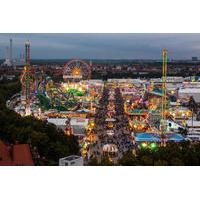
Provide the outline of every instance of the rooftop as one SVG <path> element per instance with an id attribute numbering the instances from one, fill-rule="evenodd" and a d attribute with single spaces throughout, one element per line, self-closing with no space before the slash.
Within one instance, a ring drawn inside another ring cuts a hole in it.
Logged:
<path id="1" fill-rule="evenodd" d="M 13 148 L 13 159 L 15 163 L 15 165 L 23 165 L 30 166 L 28 165 L 32 166 L 33 165 L 33 161 L 29 145 L 27 144 L 17 144 L 19 145 L 14 145 Z"/>
<path id="2" fill-rule="evenodd" d="M 0 142 L 0 166 L 14 166 L 18 165 L 23 166 L 33 166 L 34 164 L 32 157 L 32 156 L 29 145 L 27 144 L 19 144 L 11 146 L 9 146 L 5 144 L 1 141 Z"/>
<path id="3" fill-rule="evenodd" d="M 62 160 L 73 161 L 71 160 L 76 160 L 82 157 L 76 155 L 72 155 L 64 158 L 62 158 Z"/>

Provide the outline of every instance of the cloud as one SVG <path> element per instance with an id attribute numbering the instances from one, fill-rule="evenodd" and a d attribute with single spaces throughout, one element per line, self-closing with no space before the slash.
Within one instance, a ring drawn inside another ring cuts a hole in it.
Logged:
<path id="1" fill-rule="evenodd" d="M 99 34 L 86 33 L 82 34 L 78 33 L 71 34 L 61 34 L 57 33 L 51 34 L 40 34 L 23 33 L 21 34 L 0 34 L 0 57 L 4 57 L 4 53 L 5 46 L 9 44 L 9 38 L 13 38 L 14 56 L 17 56 L 24 51 L 24 43 L 28 38 L 31 42 L 31 57 L 34 58 L 72 58 L 76 57 L 83 58 L 111 59 L 115 58 L 130 59 L 157 59 L 161 57 L 161 51 L 163 48 L 167 48 L 171 58 L 178 59 L 182 59 L 189 58 L 200 55 L 200 34 L 155 34 L 151 33 L 147 34 L 143 33 L 139 34 L 129 33 L 130 34 L 124 33 L 117 34 L 113 33 Z"/>

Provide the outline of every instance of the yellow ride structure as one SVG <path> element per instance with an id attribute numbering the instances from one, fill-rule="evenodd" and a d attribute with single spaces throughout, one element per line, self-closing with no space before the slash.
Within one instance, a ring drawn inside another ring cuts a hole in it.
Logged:
<path id="1" fill-rule="evenodd" d="M 163 49 L 162 54 L 162 61 L 163 59 L 162 66 L 162 90 L 163 94 L 162 97 L 162 101 L 161 118 L 161 133 L 163 137 L 160 138 L 165 138 L 166 130 L 166 116 L 167 100 L 167 85 L 166 87 L 167 83 L 167 53 L 168 53 L 166 49 Z"/>

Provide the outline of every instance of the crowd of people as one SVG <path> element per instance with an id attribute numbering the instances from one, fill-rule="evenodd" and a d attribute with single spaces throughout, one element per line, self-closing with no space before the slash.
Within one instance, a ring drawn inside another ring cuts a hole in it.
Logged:
<path id="1" fill-rule="evenodd" d="M 132 140 L 129 126 L 128 119 L 124 112 L 124 102 L 119 87 L 114 88 L 109 86 L 105 86 L 99 103 L 99 107 L 97 110 L 95 117 L 95 123 L 96 125 L 94 131 L 97 137 L 97 141 L 93 145 L 91 149 L 91 157 L 96 157 L 100 162 L 103 155 L 109 155 L 115 162 L 122 157 L 124 153 L 133 148 L 133 144 Z M 110 145 L 110 149 L 103 147 Z M 111 132 L 112 130 L 113 134 L 107 134 Z M 115 149 L 112 148 L 115 147 Z"/>

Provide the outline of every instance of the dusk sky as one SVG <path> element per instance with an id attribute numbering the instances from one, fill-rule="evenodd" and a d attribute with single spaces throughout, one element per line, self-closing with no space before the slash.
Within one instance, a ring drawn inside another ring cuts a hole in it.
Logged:
<path id="1" fill-rule="evenodd" d="M 31 43 L 31 58 L 36 59 L 68 59 L 72 58 L 101 59 L 159 59 L 161 56 L 161 51 L 163 48 L 167 48 L 169 53 L 169 58 L 174 59 L 191 59 L 192 56 L 200 57 L 200 34 L 129 34 L 123 33 L 117 34 L 113 33 L 101 34 L 91 34 L 87 33 L 81 34 L 58 34 L 60 33 L 52 34 L 29 34 L 0 34 L 0 58 L 5 58 L 5 49 L 9 44 L 9 39 L 13 38 L 13 57 L 19 57 L 20 53 L 24 53 L 24 42 L 29 39 Z"/>

